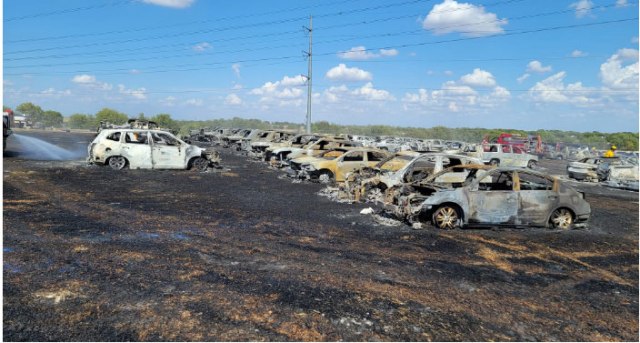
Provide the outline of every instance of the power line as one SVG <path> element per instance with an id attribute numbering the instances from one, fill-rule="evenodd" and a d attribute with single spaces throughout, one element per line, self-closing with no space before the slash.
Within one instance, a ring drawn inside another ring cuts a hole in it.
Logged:
<path id="1" fill-rule="evenodd" d="M 49 12 L 39 13 L 40 14 L 27 15 L 5 19 L 4 22 L 8 22 L 41 17 L 55 15 L 72 13 L 89 10 L 108 7 L 113 7 L 131 3 L 134 1 L 132 0 L 125 0 L 123 1 L 118 1 L 104 4 L 100 5 L 96 5 L 74 8 L 68 9 Z"/>
<path id="2" fill-rule="evenodd" d="M 468 37 L 446 40 L 395 45 L 365 49 L 361 51 L 373 51 L 383 49 L 393 49 L 411 47 L 456 42 L 490 38 L 512 36 L 524 34 L 534 33 L 559 30 L 602 25 L 619 23 L 637 20 L 639 18 L 635 17 L 634 18 L 630 18 L 606 21 L 589 23 L 577 24 L 534 29 L 517 32 L 508 33 L 501 35 L 478 37 Z M 204 64 L 203 65 L 242 63 L 242 61 L 232 61 L 228 62 L 219 62 Z M 316 53 L 316 56 L 327 56 L 335 54 L 335 52 Z M 295 56 L 289 56 L 285 57 L 279 57 L 274 59 L 288 59 L 295 58 Z M 91 72 L 89 71 L 77 71 L 73 72 L 63 72 L 66 73 L 70 73 Z M 125 69 L 116 69 L 110 71 L 121 71 Z M 151 68 L 162 68 L 167 66 L 159 66 Z M 341 51 L 337 53 L 345 53 L 350 51 Z M 274 58 L 270 58 L 268 59 L 257 59 L 260 60 L 269 60 Z M 165 72 L 163 71 L 147 71 L 150 72 Z M 65 64 L 68 65 L 77 65 L 75 64 Z M 247 60 L 251 62 L 256 60 Z M 14 74 L 5 74 L 8 75 L 16 75 Z M 8 69 L 12 67 L 4 67 Z M 180 72 L 184 70 L 176 70 Z M 193 64 L 189 64 L 191 67 Z M 128 67 L 126 70 L 130 70 Z"/>
<path id="3" fill-rule="evenodd" d="M 319 4 L 310 6 L 305 6 L 288 9 L 252 14 L 225 17 L 213 19 L 187 22 L 168 25 L 164 25 L 147 27 L 131 29 L 92 33 L 70 35 L 58 36 L 52 36 L 26 39 L 3 41 L 6 43 L 19 43 L 32 42 L 46 40 L 48 41 L 62 39 L 88 37 L 93 37 L 114 34 L 137 32 L 161 29 L 198 24 L 205 24 L 215 22 L 249 18 L 274 14 L 279 14 L 285 12 L 291 12 L 299 10 L 304 10 L 319 7 L 323 7 L 332 6 L 345 3 L 362 1 L 364 0 L 342 0 L 332 2 Z"/>
<path id="4" fill-rule="evenodd" d="M 319 45 L 330 43 L 370 38 L 391 37 L 399 35 L 416 34 L 431 30 L 420 29 L 418 30 L 405 31 L 396 33 L 389 33 L 344 39 L 336 39 L 316 42 Z M 399 17 L 383 18 L 362 22 L 336 25 L 325 27 L 325 29 L 375 23 L 377 22 L 394 20 L 409 17 L 407 16 L 401 16 Z M 280 33 L 274 33 L 263 35 L 255 35 L 214 40 L 209 42 L 224 41 L 231 41 L 241 39 L 249 39 L 253 38 L 287 34 L 298 33 L 298 29 L 294 31 L 288 31 Z M 511 20 L 518 20 L 565 13 L 574 10 L 563 10 L 533 14 L 511 18 Z M 168 45 L 163 45 L 159 46 L 116 50 L 115 52 L 139 50 L 154 50 L 154 53 L 161 52 L 172 52 L 173 50 L 158 51 L 153 49 L 169 46 L 185 46 L 182 44 L 172 44 Z M 454 25 L 438 28 L 439 30 L 497 22 L 501 20 L 494 20 L 490 21 L 486 21 Z M 166 58 L 196 56 L 200 56 L 211 53 L 199 53 L 199 54 L 163 56 L 156 57 L 157 59 Z M 238 52 L 251 51 L 251 49 L 243 49 L 245 50 L 227 51 L 213 51 L 212 53 L 234 53 Z M 103 51 L 87 55 L 100 56 L 99 53 L 104 53 L 108 56 L 113 57 L 114 51 Z M 38 57 L 23 57 L 21 58 L 10 58 L 4 60 L 6 61 L 32 59 L 38 59 Z M 123 62 L 137 60 L 142 60 L 139 58 L 134 59 L 113 61 L 115 60 L 104 61 L 105 63 L 110 62 Z M 76 54 L 71 55 L 51 55 L 48 57 L 57 58 L 62 58 L 70 56 L 76 56 Z M 503 4 L 524 0 L 510 0 L 493 3 L 494 4 Z M 28 65 L 26 66 L 16 66 L 13 68 L 41 66 L 45 65 Z M 597 7 L 600 8 L 606 8 L 616 5 L 614 4 Z M 84 62 L 84 64 L 96 64 L 104 62 Z M 291 45 L 282 45 L 277 47 L 285 47 L 298 46 L 293 44 Z M 67 64 L 53 64 L 45 66 L 52 66 L 65 65 Z M 481 33 L 478 31 L 470 31 L 466 33 Z M 156 58 L 146 58 L 143 60 L 152 60 Z M 270 49 L 269 46 L 264 49 Z M 509 32 L 512 30 L 502 31 Z M 448 10 L 451 12 L 456 10 Z M 414 17 L 413 13 L 410 17 Z M 464 34 L 466 32 L 459 32 Z"/>
<path id="5" fill-rule="evenodd" d="M 289 18 L 264 22 L 233 26 L 219 28 L 205 29 L 196 31 L 175 33 L 167 35 L 167 34 L 157 36 L 140 38 L 133 38 L 124 40 L 105 42 L 99 42 L 87 44 L 79 44 L 60 47 L 42 48 L 9 52 L 4 52 L 5 55 L 31 52 L 57 50 L 58 49 L 68 49 L 80 47 L 109 45 L 114 44 L 129 43 L 150 40 L 164 39 L 183 36 L 233 30 L 248 28 L 289 23 L 306 19 L 306 16 Z M 352 13 L 360 13 L 374 10 L 383 9 L 410 4 L 414 4 L 425 0 L 411 0 L 398 3 L 374 6 L 346 11 L 335 12 L 319 15 L 319 17 L 341 16 Z"/>

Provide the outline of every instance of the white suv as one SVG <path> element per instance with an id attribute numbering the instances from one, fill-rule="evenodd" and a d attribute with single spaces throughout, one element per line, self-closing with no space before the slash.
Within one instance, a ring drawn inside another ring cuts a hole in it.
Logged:
<path id="1" fill-rule="evenodd" d="M 208 167 L 220 163 L 219 152 L 212 150 L 208 150 L 192 145 L 187 144 L 168 132 L 160 130 L 138 129 L 105 129 L 98 134 L 88 147 L 88 163 L 108 165 L 117 171 L 127 166 L 131 169 L 187 169 L 194 168 L 200 171 L 206 171 Z"/>

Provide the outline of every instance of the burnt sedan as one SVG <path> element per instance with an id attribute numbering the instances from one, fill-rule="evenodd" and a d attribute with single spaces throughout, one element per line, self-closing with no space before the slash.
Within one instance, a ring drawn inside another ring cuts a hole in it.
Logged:
<path id="1" fill-rule="evenodd" d="M 412 191 L 396 197 L 396 204 L 386 204 L 395 214 L 409 221 L 428 222 L 441 229 L 452 229 L 467 226 L 503 226 L 517 227 L 528 226 L 547 227 L 557 229 L 568 229 L 585 226 L 590 217 L 591 209 L 583 194 L 562 183 L 556 178 L 529 169 L 506 167 L 488 170 L 479 166 L 460 166 L 447 169 L 412 187 Z M 438 181 L 445 179 L 446 173 L 461 172 L 463 168 L 469 176 L 463 183 L 449 183 Z"/>

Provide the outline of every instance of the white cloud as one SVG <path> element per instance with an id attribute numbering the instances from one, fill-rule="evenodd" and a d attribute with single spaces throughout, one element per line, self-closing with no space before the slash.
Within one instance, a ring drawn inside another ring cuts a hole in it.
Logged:
<path id="1" fill-rule="evenodd" d="M 282 84 L 280 85 L 287 87 L 304 85 L 306 82 L 306 77 L 305 77 L 301 75 L 299 75 L 292 77 L 284 76 L 280 83 Z"/>
<path id="2" fill-rule="evenodd" d="M 338 57 L 343 59 L 356 60 L 365 60 L 377 57 L 376 54 L 366 50 L 365 46 L 360 46 L 356 47 L 353 47 L 347 51 L 338 53 Z"/>
<path id="3" fill-rule="evenodd" d="M 616 3 L 616 7 L 624 7 L 628 5 L 627 0 L 617 0 Z"/>
<path id="4" fill-rule="evenodd" d="M 198 106 L 198 107 L 203 105 L 203 100 L 201 99 L 192 98 L 185 101 L 185 105 L 194 106 Z"/>
<path id="5" fill-rule="evenodd" d="M 45 97 L 52 97 L 59 98 L 63 96 L 69 96 L 73 93 L 71 91 L 67 89 L 68 90 L 59 91 L 54 88 L 50 87 L 40 92 L 39 93 L 40 96 Z"/>
<path id="6" fill-rule="evenodd" d="M 282 80 L 273 82 L 267 82 L 259 88 L 252 89 L 249 94 L 261 96 L 260 101 L 263 105 L 276 104 L 280 106 L 285 106 L 290 105 L 301 106 L 304 92 L 301 86 L 306 82 L 306 78 L 300 74 L 294 77 L 284 76 Z"/>
<path id="7" fill-rule="evenodd" d="M 580 57 L 584 57 L 588 54 L 580 50 L 575 50 L 571 52 L 571 57 L 577 58 Z"/>
<path id="8" fill-rule="evenodd" d="M 639 42 L 639 37 L 637 36 L 633 37 L 632 36 L 631 42 L 635 44 L 638 44 Z"/>
<path id="9" fill-rule="evenodd" d="M 397 56 L 399 52 L 395 49 L 379 49 L 378 53 L 368 50 L 367 50 L 365 46 L 356 46 L 358 47 L 353 47 L 347 51 L 339 52 L 338 55 L 339 58 L 349 60 L 365 60 L 382 57 L 382 56 L 389 57 L 393 56 Z"/>
<path id="10" fill-rule="evenodd" d="M 590 97 L 595 89 L 591 88 L 583 87 L 581 82 L 572 83 L 565 86 L 563 81 L 566 76 L 566 72 L 562 71 L 555 74 L 542 81 L 539 82 L 530 89 L 528 93 L 530 99 L 540 102 L 557 103 L 562 103 L 585 104 L 596 101 Z"/>
<path id="11" fill-rule="evenodd" d="M 110 90 L 114 87 L 111 84 L 98 82 L 94 75 L 82 74 L 81 75 L 77 75 L 73 77 L 71 81 L 75 83 L 79 84 L 84 87 L 95 88 L 103 90 Z"/>
<path id="12" fill-rule="evenodd" d="M 381 101 L 388 100 L 394 100 L 394 97 L 387 91 L 373 88 L 372 82 L 368 82 L 363 86 L 354 90 L 352 94 L 356 96 L 361 97 L 367 100 Z"/>
<path id="13" fill-rule="evenodd" d="M 227 96 L 224 103 L 228 105 L 240 105 L 242 104 L 242 100 L 237 94 L 233 94 L 233 93 Z"/>
<path id="14" fill-rule="evenodd" d="M 552 70 L 552 66 L 542 66 L 542 62 L 535 60 L 530 62 L 527 66 L 527 72 L 544 73 L 548 72 Z"/>
<path id="15" fill-rule="evenodd" d="M 618 89 L 625 88 L 637 89 L 639 80 L 639 67 L 638 60 L 639 54 L 637 49 L 620 49 L 605 62 L 600 66 L 600 77 L 604 86 L 610 88 Z"/>
<path id="16" fill-rule="evenodd" d="M 380 55 L 383 56 L 396 56 L 399 54 L 398 50 L 394 49 L 380 49 Z"/>
<path id="17" fill-rule="evenodd" d="M 575 14 L 577 18 L 581 18 L 591 14 L 591 10 L 593 7 L 593 2 L 590 0 L 579 0 L 579 1 L 571 4 L 570 7 L 575 9 Z"/>
<path id="18" fill-rule="evenodd" d="M 7 79 L 3 79 L 3 85 L 6 86 L 12 86 L 13 84 L 13 82 Z"/>
<path id="19" fill-rule="evenodd" d="M 240 78 L 240 71 L 241 65 L 238 63 L 233 63 L 231 67 L 235 74 L 237 78 Z"/>
<path id="20" fill-rule="evenodd" d="M 96 82 L 96 80 L 95 76 L 86 74 L 81 74 L 83 75 L 77 75 L 73 77 L 72 82 L 83 84 L 91 84 Z"/>
<path id="21" fill-rule="evenodd" d="M 131 74 L 140 74 L 141 72 L 140 70 L 136 69 L 132 69 L 128 72 Z"/>
<path id="22" fill-rule="evenodd" d="M 203 43 L 199 43 L 193 46 L 192 49 L 197 52 L 204 52 L 204 51 L 212 49 L 212 45 L 210 43 L 206 42 L 201 42 Z"/>
<path id="23" fill-rule="evenodd" d="M 146 95 L 146 88 L 142 87 L 137 89 L 127 89 L 123 84 L 119 84 L 118 87 L 118 93 L 130 96 L 135 99 L 140 100 L 144 100 L 147 98 Z"/>
<path id="24" fill-rule="evenodd" d="M 344 64 L 340 64 L 337 66 L 332 68 L 326 73 L 326 77 L 331 80 L 338 81 L 369 81 L 373 78 L 371 73 L 355 67 L 349 68 Z"/>
<path id="25" fill-rule="evenodd" d="M 402 99 L 403 107 L 406 110 L 427 108 L 431 110 L 446 112 L 453 112 L 477 110 L 481 108 L 494 108 L 507 101 L 511 98 L 511 93 L 504 87 L 497 85 L 495 78 L 490 72 L 477 68 L 472 73 L 464 75 L 457 81 L 447 81 L 443 83 L 439 89 L 430 91 L 422 88 L 416 93 L 406 93 Z M 480 92 L 473 87 L 481 88 Z"/>
<path id="26" fill-rule="evenodd" d="M 175 103 L 177 99 L 173 96 L 169 96 L 159 101 L 163 106 L 167 106 L 171 107 L 175 106 Z"/>
<path id="27" fill-rule="evenodd" d="M 370 81 L 361 87 L 353 89 L 349 89 L 346 85 L 336 86 L 331 87 L 325 90 L 322 94 L 324 100 L 330 103 L 336 103 L 349 104 L 354 101 L 377 101 L 379 102 L 394 101 L 395 97 L 385 90 L 376 89 Z"/>
<path id="28" fill-rule="evenodd" d="M 491 94 L 492 97 L 499 98 L 508 98 L 512 95 L 511 94 L 506 88 L 500 86 L 496 86 Z"/>
<path id="29" fill-rule="evenodd" d="M 524 82 L 524 81 L 530 77 L 530 74 L 528 73 L 526 73 L 517 78 L 517 82 L 520 83 Z"/>
<path id="30" fill-rule="evenodd" d="M 495 86 L 496 82 L 494 76 L 489 72 L 476 68 L 472 74 L 467 74 L 461 77 L 462 83 L 470 86 L 483 87 L 490 87 Z"/>
<path id="31" fill-rule="evenodd" d="M 433 30 L 435 34 L 441 35 L 449 33 L 458 32 L 465 36 L 471 36 L 475 37 L 499 34 L 504 32 L 502 27 L 508 23 L 507 19 L 498 19 L 496 14 L 485 11 L 484 7 L 466 3 L 459 3 L 454 0 L 444 0 L 444 2 L 434 6 L 422 23 L 423 28 L 429 30 Z"/>
<path id="32" fill-rule="evenodd" d="M 141 0 L 145 3 L 166 7 L 177 8 L 185 8 L 191 6 L 191 4 L 196 0 Z"/>

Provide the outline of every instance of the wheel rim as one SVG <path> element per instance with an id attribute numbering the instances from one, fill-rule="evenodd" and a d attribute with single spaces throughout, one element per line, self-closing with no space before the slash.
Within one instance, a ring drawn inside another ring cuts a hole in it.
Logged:
<path id="1" fill-rule="evenodd" d="M 126 164 L 126 160 L 122 157 L 120 156 L 116 156 L 109 159 L 109 164 L 113 169 L 118 170 L 122 169 L 125 165 Z"/>
<path id="2" fill-rule="evenodd" d="M 458 215 L 456 210 L 451 207 L 447 206 L 441 208 L 437 210 L 434 216 L 434 220 L 437 226 L 442 229 L 453 229 L 457 226 L 458 220 Z"/>
<path id="3" fill-rule="evenodd" d="M 206 160 L 202 158 L 197 158 L 194 162 L 195 169 L 199 171 L 206 171 L 208 167 L 208 164 Z"/>
<path id="4" fill-rule="evenodd" d="M 381 202 L 383 198 L 383 193 L 381 189 L 376 187 L 374 188 L 369 190 L 367 194 L 367 197 L 368 201 L 376 203 L 377 202 Z"/>
<path id="5" fill-rule="evenodd" d="M 536 162 L 535 161 L 531 161 L 528 163 L 528 167 L 532 169 L 535 168 L 536 164 Z"/>
<path id="6" fill-rule="evenodd" d="M 551 222 L 554 228 L 557 228 L 565 230 L 570 228 L 573 220 L 573 218 L 571 214 L 568 210 L 564 209 L 560 209 L 555 211 L 553 215 L 552 214 Z"/>
<path id="7" fill-rule="evenodd" d="M 329 183 L 331 179 L 330 175 L 326 173 L 324 173 L 320 175 L 319 178 L 318 178 L 321 183 Z"/>

